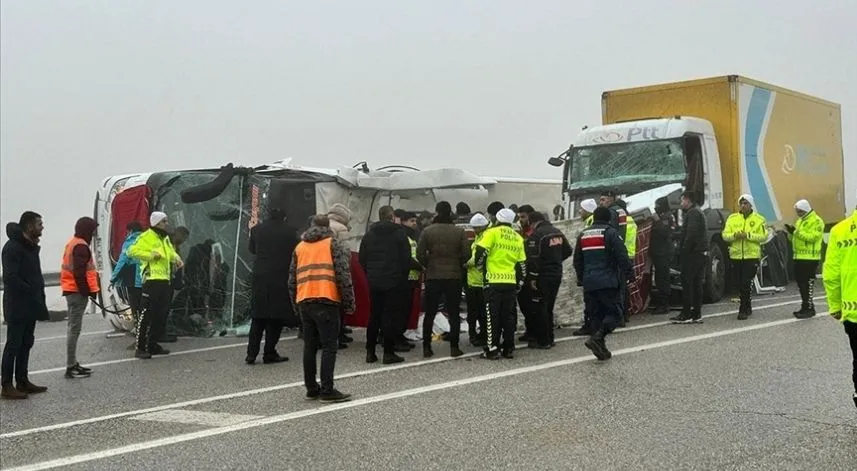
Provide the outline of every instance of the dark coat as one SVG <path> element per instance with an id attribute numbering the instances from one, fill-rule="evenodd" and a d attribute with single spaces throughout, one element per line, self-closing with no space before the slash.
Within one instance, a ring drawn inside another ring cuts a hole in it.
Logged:
<path id="1" fill-rule="evenodd" d="M 585 229 L 579 234 L 575 248 L 573 260 L 579 286 L 583 286 L 584 291 L 595 291 L 603 289 L 613 289 L 622 288 L 620 280 L 633 278 L 633 272 L 625 245 L 612 225 L 597 222 L 590 227 Z"/>
<path id="2" fill-rule="evenodd" d="M 403 226 L 389 221 L 380 221 L 371 225 L 368 231 L 362 238 L 359 251 L 359 262 L 366 272 L 371 290 L 386 290 L 404 287 L 407 283 L 408 275 L 411 265 L 411 256 L 410 243 Z"/>
<path id="3" fill-rule="evenodd" d="M 671 260 L 674 253 L 675 226 L 673 216 L 669 213 L 663 213 L 658 215 L 658 219 L 653 221 L 652 225 L 650 243 L 650 253 L 653 258 Z"/>
<path id="4" fill-rule="evenodd" d="M 267 220 L 253 227 L 250 232 L 249 251 L 256 256 L 254 263 L 252 282 L 252 302 L 251 317 L 257 319 L 275 319 L 287 321 L 287 325 L 296 325 L 297 317 L 294 312 L 288 291 L 289 269 L 295 248 L 300 241 L 297 230 L 282 220 Z"/>
<path id="5" fill-rule="evenodd" d="M 420 235 L 417 248 L 417 259 L 426 268 L 425 279 L 429 280 L 438 279 L 463 279 L 464 266 L 471 256 L 469 245 L 464 229 L 451 223 L 435 222 L 424 229 Z"/>
<path id="6" fill-rule="evenodd" d="M 32 243 L 25 238 L 22 228 L 16 223 L 9 223 L 6 228 L 8 240 L 2 249 L 3 287 L 3 311 L 7 322 L 44 321 L 50 319 L 46 303 L 44 280 L 41 269 L 40 258 L 40 247 Z"/>
<path id="7" fill-rule="evenodd" d="M 708 252 L 708 241 L 706 235 L 706 222 L 705 217 L 700 209 L 696 206 L 693 206 L 685 211 L 680 254 L 684 257 L 688 255 L 700 255 Z"/>
<path id="8" fill-rule="evenodd" d="M 549 222 L 545 221 L 537 221 L 533 227 L 532 233 L 527 238 L 525 244 L 527 259 L 527 279 L 536 279 L 561 278 L 563 271 L 562 263 L 573 254 L 572 248 L 563 233 Z"/>

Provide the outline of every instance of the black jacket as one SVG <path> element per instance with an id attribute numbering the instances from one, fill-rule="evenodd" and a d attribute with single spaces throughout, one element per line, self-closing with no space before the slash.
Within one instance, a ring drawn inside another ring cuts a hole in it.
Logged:
<path id="1" fill-rule="evenodd" d="M 249 252 L 255 255 L 253 271 L 254 276 L 282 279 L 284 283 L 288 278 L 292 255 L 300 240 L 297 230 L 289 225 L 283 220 L 267 220 L 251 228 L 249 240 Z"/>
<path id="2" fill-rule="evenodd" d="M 290 226 L 283 220 L 267 220 L 251 228 L 249 242 L 249 251 L 256 256 L 253 267 L 251 317 L 257 319 L 275 319 L 284 320 L 288 326 L 295 325 L 297 318 L 294 313 L 288 290 L 289 272 L 294 251 L 300 241 L 296 229 Z"/>
<path id="3" fill-rule="evenodd" d="M 527 278 L 537 280 L 541 278 L 561 278 L 563 271 L 562 262 L 573 255 L 572 248 L 563 233 L 550 223 L 546 221 L 537 221 L 532 233 L 526 240 L 525 246 L 527 257 Z"/>
<path id="4" fill-rule="evenodd" d="M 610 226 L 614 228 L 622 241 L 624 242 L 627 230 L 627 213 L 622 207 L 615 203 L 608 208 L 611 212 L 611 217 Z"/>
<path id="5" fill-rule="evenodd" d="M 622 279 L 628 280 L 633 278 L 633 272 L 625 245 L 613 227 L 602 223 L 596 223 L 580 232 L 574 251 L 574 264 L 576 272 L 578 285 L 583 287 L 585 291 L 595 291 L 605 289 L 619 289 Z"/>
<path id="6" fill-rule="evenodd" d="M 658 219 L 654 220 L 652 224 L 650 243 L 650 253 L 653 258 L 662 258 L 671 259 L 675 251 L 674 242 L 675 238 L 674 234 L 675 228 L 674 219 L 670 213 L 658 214 Z"/>
<path id="7" fill-rule="evenodd" d="M 389 221 L 380 221 L 371 225 L 368 231 L 362 238 L 359 251 L 359 261 L 367 275 L 368 282 L 371 290 L 385 290 L 402 287 L 407 283 L 409 270 L 411 266 L 411 256 L 410 243 L 403 226 Z"/>
<path id="8" fill-rule="evenodd" d="M 695 255 L 707 253 L 708 245 L 706 234 L 706 223 L 705 218 L 701 210 L 697 206 L 693 206 L 684 212 L 684 223 L 682 233 L 680 256 Z"/>
<path id="9" fill-rule="evenodd" d="M 41 269 L 40 260 L 40 247 L 32 243 L 25 238 L 21 227 L 16 223 L 8 223 L 6 229 L 8 240 L 2 249 L 3 285 L 3 311 L 7 322 L 44 321 L 49 319 L 45 293 L 44 280 Z"/>

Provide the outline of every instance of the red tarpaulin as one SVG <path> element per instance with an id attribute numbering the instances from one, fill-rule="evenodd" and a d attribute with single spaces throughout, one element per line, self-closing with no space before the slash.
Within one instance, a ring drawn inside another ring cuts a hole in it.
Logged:
<path id="1" fill-rule="evenodd" d="M 132 221 L 140 222 L 144 230 L 148 228 L 149 222 L 149 207 L 150 189 L 146 184 L 125 189 L 117 194 L 113 199 L 111 209 L 110 256 L 114 262 L 118 260 L 122 246 L 127 234 L 126 225 Z"/>
<path id="2" fill-rule="evenodd" d="M 651 288 L 651 278 L 650 274 L 645 272 L 648 258 L 651 234 L 651 221 L 647 220 L 638 225 L 637 242 L 637 250 L 634 259 L 632 260 L 634 272 L 634 279 L 630 285 L 629 290 L 630 294 L 629 299 L 629 312 L 633 315 L 642 313 L 648 308 L 649 296 Z"/>
<path id="3" fill-rule="evenodd" d="M 359 262 L 358 252 L 351 252 L 351 273 L 353 286 L 356 302 L 356 311 L 351 315 L 346 315 L 345 320 L 346 325 L 354 327 L 367 327 L 369 319 L 370 309 L 369 287 L 368 280 L 362 267 Z"/>

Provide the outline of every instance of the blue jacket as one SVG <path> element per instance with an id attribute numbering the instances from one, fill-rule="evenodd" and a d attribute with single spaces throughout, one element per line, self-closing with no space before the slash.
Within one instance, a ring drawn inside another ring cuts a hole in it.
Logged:
<path id="1" fill-rule="evenodd" d="M 140 270 L 139 263 L 136 259 L 132 258 L 127 255 L 127 249 L 135 243 L 142 233 L 143 232 L 133 232 L 127 236 L 122 246 L 120 256 L 114 269 L 111 276 L 111 284 L 117 284 L 122 285 L 121 272 L 126 266 L 134 270 L 135 276 L 135 281 L 134 286 L 138 288 L 142 288 L 142 275 Z"/>
<path id="2" fill-rule="evenodd" d="M 613 226 L 602 223 L 596 223 L 580 232 L 574 251 L 574 265 L 576 272 L 578 285 L 583 287 L 585 291 L 595 291 L 605 289 L 615 289 L 620 288 L 621 279 L 631 279 L 633 273 L 627 250 L 618 232 Z"/>

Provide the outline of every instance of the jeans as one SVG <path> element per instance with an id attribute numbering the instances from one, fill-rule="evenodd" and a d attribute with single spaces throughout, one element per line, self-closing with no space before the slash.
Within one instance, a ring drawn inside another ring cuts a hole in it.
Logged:
<path id="1" fill-rule="evenodd" d="M 333 392 L 334 388 L 334 371 L 338 346 L 338 339 L 340 327 L 339 305 L 306 302 L 299 305 L 300 314 L 304 331 L 304 339 L 303 364 L 305 385 L 308 391 L 319 391 L 319 386 L 316 380 L 317 367 L 316 358 L 319 347 L 321 348 L 321 362 L 320 375 L 321 383 L 320 390 L 321 394 Z"/>
<path id="2" fill-rule="evenodd" d="M 78 293 L 73 293 L 66 296 L 68 311 L 67 342 L 67 368 L 75 366 L 78 362 L 76 356 L 77 344 L 81 332 L 83 316 L 89 301 L 87 297 Z"/>
<path id="3" fill-rule="evenodd" d="M 7 328 L 7 342 L 3 350 L 2 359 L 2 369 L 0 373 L 1 380 L 3 385 L 12 384 L 13 378 L 19 383 L 28 380 L 28 366 L 30 351 L 34 344 L 34 334 L 36 326 L 36 320 L 28 320 L 24 321 L 8 321 Z"/>
<path id="4" fill-rule="evenodd" d="M 707 263 L 707 257 L 703 254 L 687 254 L 682 257 L 681 264 L 682 297 L 683 305 L 682 313 L 694 317 L 700 317 L 702 304 L 704 276 Z"/>
<path id="5" fill-rule="evenodd" d="M 272 358 L 278 355 L 276 348 L 278 342 L 284 326 L 284 322 L 280 319 L 257 319 L 253 318 L 251 322 L 247 352 L 247 356 L 254 358 L 259 354 L 261 342 L 264 334 L 265 341 L 264 352 L 264 357 L 268 358 Z"/>
<path id="6" fill-rule="evenodd" d="M 516 297 L 517 285 L 511 284 L 495 284 L 486 288 L 486 338 L 488 342 L 484 350 L 491 353 L 501 347 L 505 351 L 513 351 L 515 344 L 515 332 L 517 325 L 517 314 Z"/>
<path id="7" fill-rule="evenodd" d="M 434 279 L 426 281 L 425 303 L 426 307 L 423 322 L 423 346 L 430 346 L 432 338 L 432 330 L 442 296 L 444 301 L 450 326 L 449 339 L 451 346 L 457 347 L 459 343 L 461 319 L 460 315 L 461 292 L 462 288 L 461 279 Z"/>
<path id="8" fill-rule="evenodd" d="M 815 279 L 819 261 L 813 260 L 796 260 L 794 263 L 795 275 L 802 301 L 801 310 L 814 310 L 814 302 L 813 300 Z"/>

